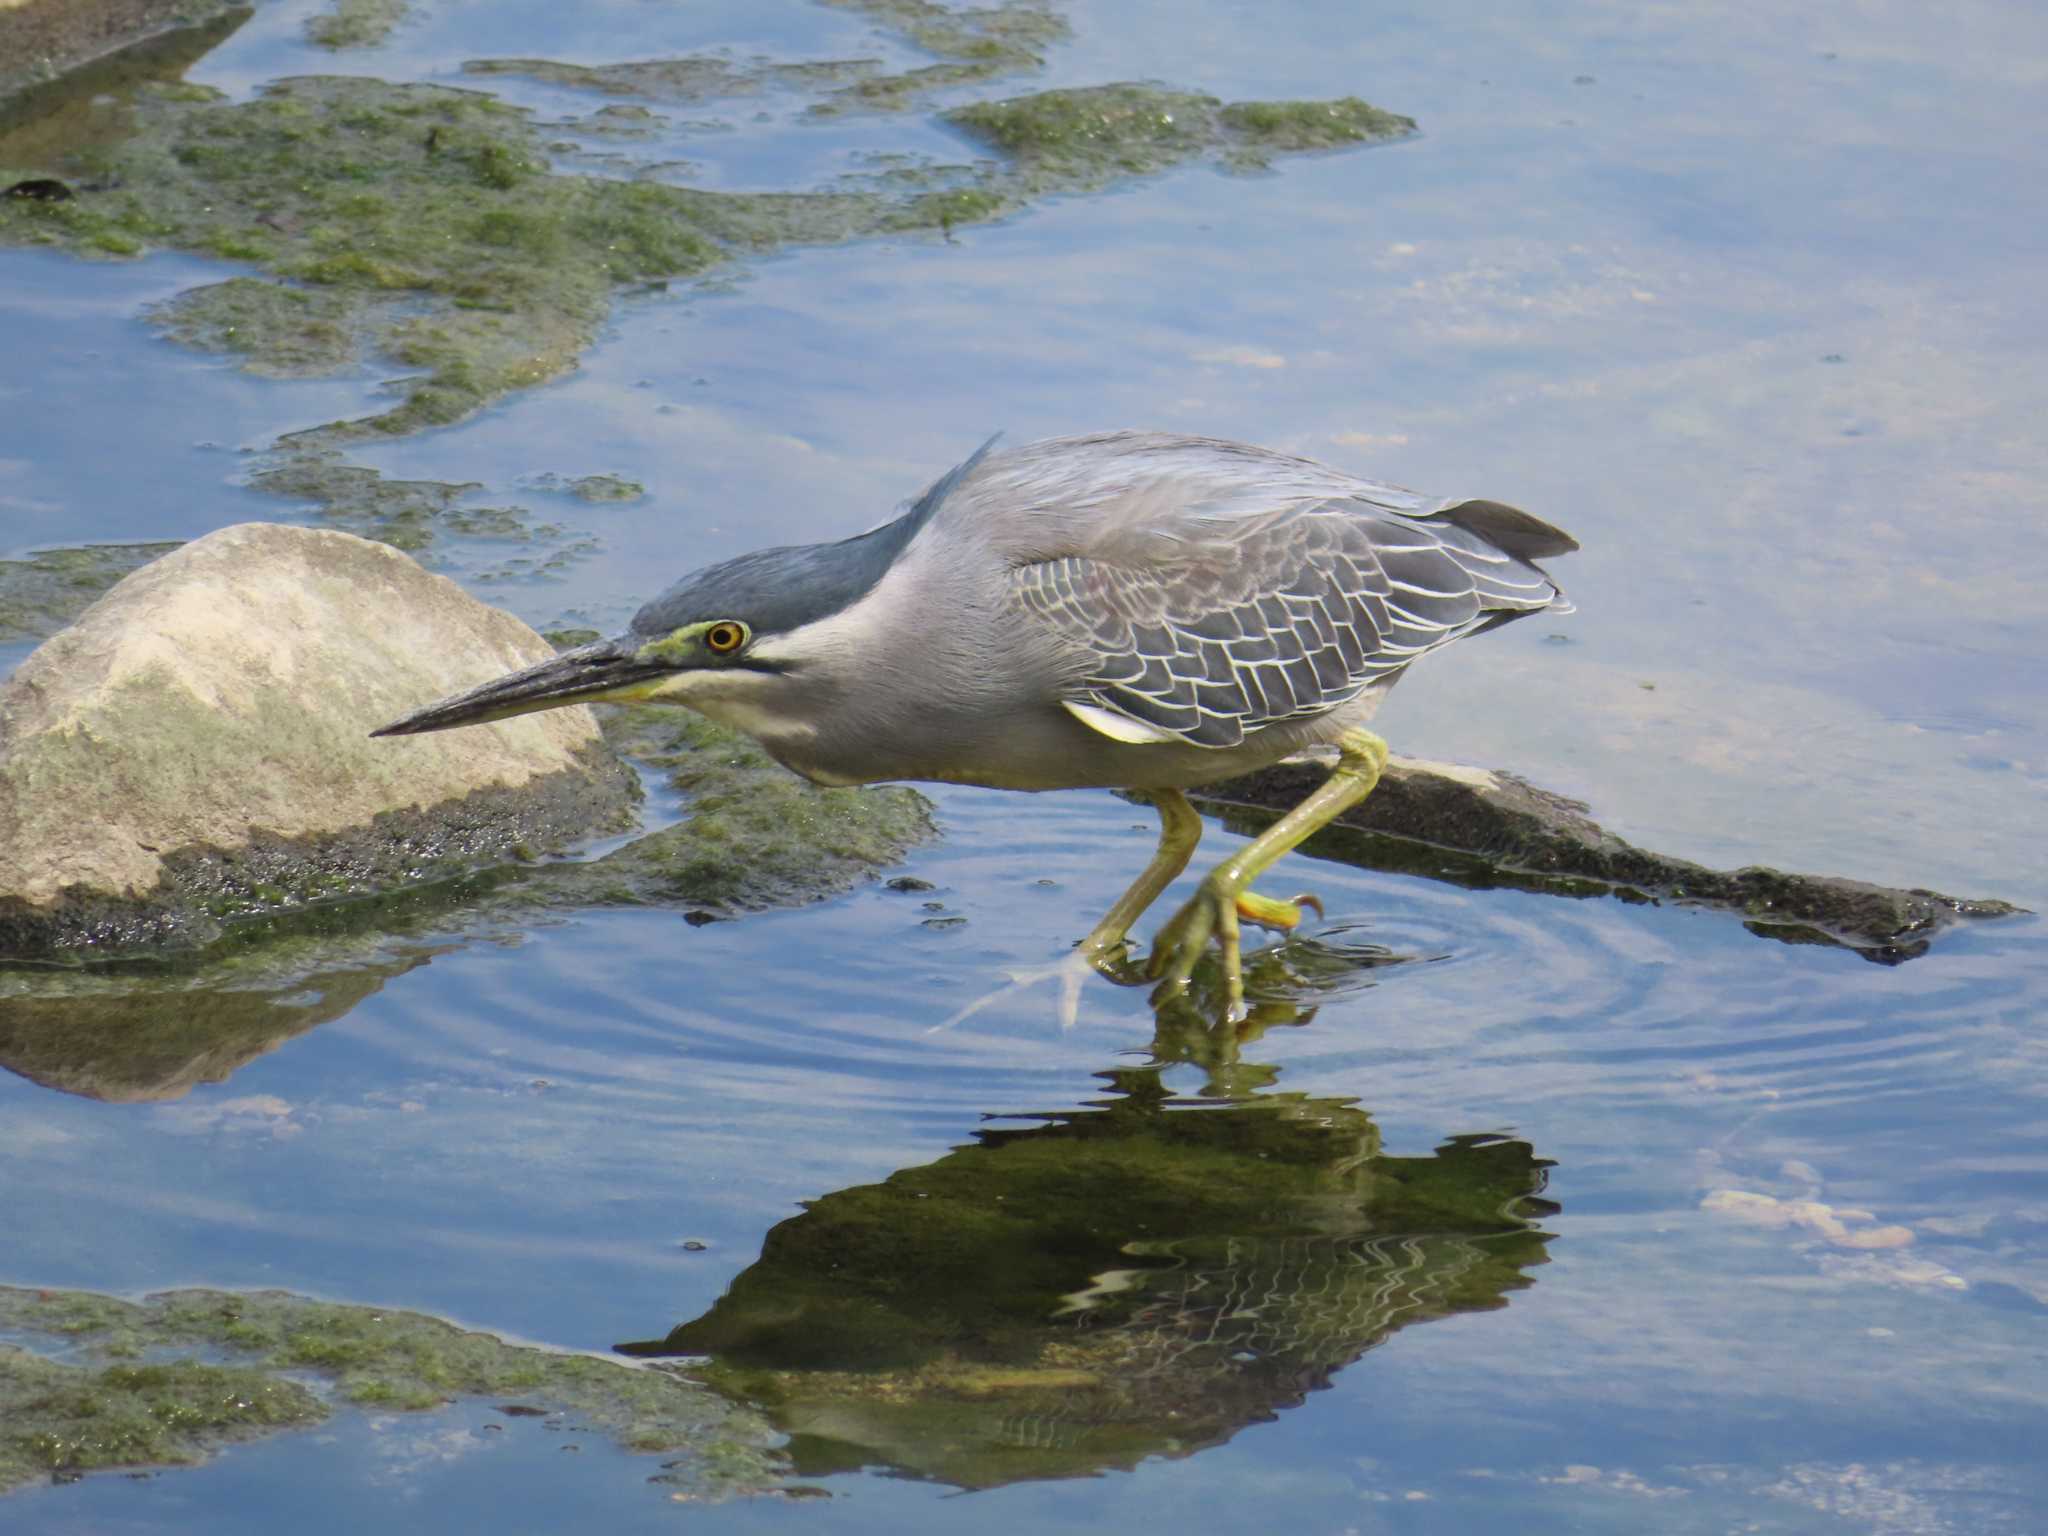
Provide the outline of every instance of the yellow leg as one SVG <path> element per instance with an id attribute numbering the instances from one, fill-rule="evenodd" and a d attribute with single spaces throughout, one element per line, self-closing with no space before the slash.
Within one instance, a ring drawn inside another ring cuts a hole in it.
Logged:
<path id="1" fill-rule="evenodd" d="M 1151 861 L 1093 930 L 1080 942 L 1080 951 L 1092 964 L 1103 965 L 1122 948 L 1130 927 L 1157 898 L 1184 871 L 1201 837 L 1202 825 L 1200 817 L 1181 790 L 1168 789 L 1155 793 L 1154 804 L 1161 821 L 1160 839 Z"/>
<path id="2" fill-rule="evenodd" d="M 1344 811 L 1364 800 L 1376 785 L 1389 753 L 1385 741 L 1368 731 L 1354 729 L 1339 739 L 1339 762 L 1329 778 L 1257 838 L 1212 871 L 1155 940 L 1147 972 L 1160 983 L 1154 997 L 1164 997 L 1182 988 L 1213 937 L 1222 951 L 1228 1011 L 1234 1019 L 1243 1011 L 1239 913 L 1261 922 L 1266 914 L 1283 916 L 1286 905 L 1254 896 L 1248 905 L 1249 885 L 1266 869 Z"/>

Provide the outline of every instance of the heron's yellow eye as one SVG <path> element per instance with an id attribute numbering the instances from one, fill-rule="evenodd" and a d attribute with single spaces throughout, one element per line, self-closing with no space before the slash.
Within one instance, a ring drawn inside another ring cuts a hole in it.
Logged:
<path id="1" fill-rule="evenodd" d="M 721 621 L 710 626 L 703 634 L 703 643 L 713 654 L 726 655 L 738 650 L 746 641 L 747 633 L 745 626 L 734 621 Z"/>

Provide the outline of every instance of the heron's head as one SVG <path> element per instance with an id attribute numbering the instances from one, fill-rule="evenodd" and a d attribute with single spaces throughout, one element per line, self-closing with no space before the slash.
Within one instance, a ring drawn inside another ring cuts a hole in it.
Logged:
<path id="1" fill-rule="evenodd" d="M 892 599 L 876 588 L 953 490 L 976 471 L 998 440 L 992 436 L 972 456 L 932 484 L 901 516 L 870 531 L 838 542 L 768 549 L 746 554 L 687 576 L 642 608 L 621 637 L 587 645 L 439 702 L 370 733 L 375 736 L 414 734 L 485 722 L 574 703 L 660 699 L 681 703 L 760 736 L 807 734 L 824 690 L 804 684 L 829 680 L 832 664 L 856 657 L 886 628 Z"/>
<path id="2" fill-rule="evenodd" d="M 658 700 L 686 705 L 754 731 L 800 707 L 798 683 L 832 657 L 860 627 L 857 610 L 895 557 L 884 530 L 840 543 L 758 551 L 688 576 L 641 609 L 624 635 L 582 646 L 438 702 L 372 732 L 374 736 L 416 734 L 493 721 L 580 702 Z"/>

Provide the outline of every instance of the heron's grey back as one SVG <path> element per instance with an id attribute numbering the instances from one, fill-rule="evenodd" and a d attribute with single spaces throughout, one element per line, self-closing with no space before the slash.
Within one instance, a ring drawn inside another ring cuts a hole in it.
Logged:
<path id="1" fill-rule="evenodd" d="M 1490 502 L 1437 502 L 1301 460 L 1240 445 L 1154 434 L 1124 433 L 1043 443 L 991 457 L 960 483 L 935 521 L 978 530 L 996 545 L 1008 567 L 1008 596 L 1024 621 L 1046 627 L 1073 648 L 1070 702 L 1107 711 L 1145 732 L 1203 747 L 1232 748 L 1265 727 L 1328 713 L 1393 680 L 1413 661 L 1461 637 L 1560 602 L 1558 588 L 1531 558 L 1575 548 L 1569 537 L 1517 509 Z"/>

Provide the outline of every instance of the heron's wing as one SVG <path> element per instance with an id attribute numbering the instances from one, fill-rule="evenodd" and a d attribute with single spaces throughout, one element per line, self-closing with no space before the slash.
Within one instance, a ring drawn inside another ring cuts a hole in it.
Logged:
<path id="1" fill-rule="evenodd" d="M 1543 572 L 1470 526 L 1512 511 L 1487 502 L 1464 505 L 1491 510 L 1461 521 L 1461 506 L 1403 514 L 1372 497 L 1349 495 L 1296 502 L 1253 516 L 1204 519 L 1199 539 L 1168 529 L 1134 539 L 1128 522 L 1107 548 L 1018 565 L 1010 578 L 1020 608 L 1083 652 L 1085 671 L 1062 701 L 1084 722 L 1122 740 L 1180 740 L 1209 748 L 1228 748 L 1269 725 L 1324 714 L 1391 680 L 1415 659 L 1475 631 L 1551 605 L 1559 592 Z"/>

